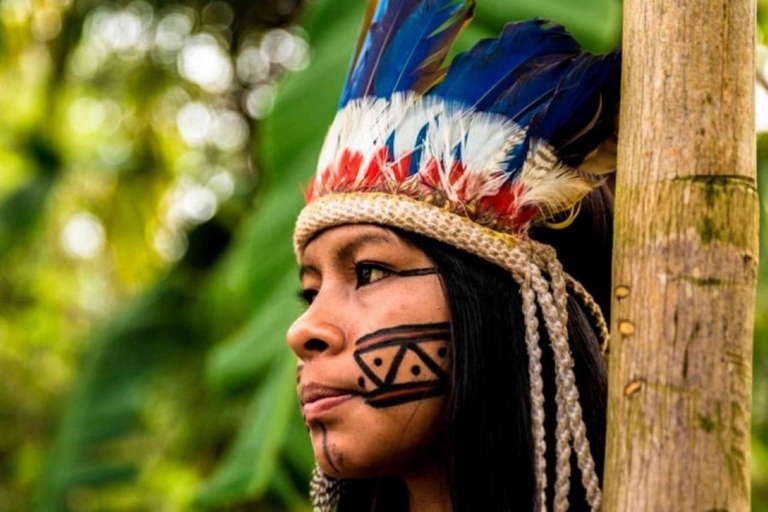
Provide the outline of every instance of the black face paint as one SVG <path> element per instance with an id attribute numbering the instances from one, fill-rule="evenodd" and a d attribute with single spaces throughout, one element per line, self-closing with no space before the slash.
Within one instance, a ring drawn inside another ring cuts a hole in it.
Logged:
<path id="1" fill-rule="evenodd" d="M 410 277 L 437 274 L 439 270 L 435 267 L 428 267 L 430 268 L 425 268 L 406 270 L 401 271 L 397 272 L 393 272 L 393 274 L 402 277 Z"/>
<path id="2" fill-rule="evenodd" d="M 327 430 L 326 426 L 322 422 L 318 422 L 322 432 L 322 445 L 323 453 L 328 463 L 331 467 L 336 473 L 340 473 L 339 469 L 334 463 L 332 458 L 328 447 Z"/>
<path id="3" fill-rule="evenodd" d="M 448 353 L 448 343 L 450 339 L 450 323 L 441 323 L 403 325 L 382 329 L 357 339 L 354 358 L 364 375 L 357 380 L 360 387 L 366 391 L 361 394 L 372 407 L 385 407 L 445 394 L 449 378 L 444 366 Z M 370 382 L 372 389 L 367 389 Z"/>

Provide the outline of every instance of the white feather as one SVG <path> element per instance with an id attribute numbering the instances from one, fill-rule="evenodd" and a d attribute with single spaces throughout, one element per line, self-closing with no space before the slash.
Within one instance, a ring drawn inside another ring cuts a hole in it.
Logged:
<path id="1" fill-rule="evenodd" d="M 577 170 L 559 162 L 548 144 L 538 139 L 532 143 L 521 172 L 518 181 L 524 185 L 524 192 L 519 199 L 519 206 L 537 206 L 546 217 L 574 208 L 575 204 L 597 185 L 600 181 L 588 179 Z"/>
<path id="2" fill-rule="evenodd" d="M 325 193 L 322 172 L 328 168 L 333 178 L 340 170 L 338 164 L 345 149 L 359 154 L 364 158 L 352 187 L 361 183 L 368 167 L 393 134 L 393 155 L 388 155 L 390 160 L 396 162 L 416 151 L 420 132 L 426 127 L 426 136 L 422 144 L 418 173 L 407 179 L 405 184 L 422 179 L 428 163 L 434 161 L 438 166 L 437 178 L 440 191 L 451 201 L 467 204 L 496 194 L 510 178 L 510 173 L 505 170 L 507 158 L 511 150 L 525 140 L 525 130 L 509 119 L 497 114 L 478 112 L 458 103 L 447 102 L 437 97 L 418 97 L 411 93 L 398 93 L 387 99 L 367 97 L 350 101 L 337 115 L 327 134 L 319 159 L 315 186 L 320 194 Z M 526 157 L 523 167 L 513 180 L 523 185 L 518 206 L 536 206 L 547 216 L 573 207 L 595 184 L 576 170 L 560 164 L 550 146 L 543 141 L 534 141 Z M 465 173 L 452 184 L 450 175 L 458 147 Z M 395 186 L 392 163 L 380 166 L 387 182 Z"/>

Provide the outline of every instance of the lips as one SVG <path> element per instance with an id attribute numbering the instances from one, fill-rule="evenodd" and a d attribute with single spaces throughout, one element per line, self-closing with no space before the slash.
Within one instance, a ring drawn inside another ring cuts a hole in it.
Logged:
<path id="1" fill-rule="evenodd" d="M 306 420 L 310 420 L 358 396 L 358 393 L 349 389 L 327 386 L 316 383 L 308 383 L 300 388 L 299 395 L 302 406 L 302 410 Z"/>

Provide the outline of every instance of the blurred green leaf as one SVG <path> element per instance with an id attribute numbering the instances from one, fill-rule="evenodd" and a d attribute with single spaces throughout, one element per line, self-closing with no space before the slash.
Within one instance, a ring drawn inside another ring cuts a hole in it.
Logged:
<path id="1" fill-rule="evenodd" d="M 72 488 L 92 486 L 132 479 L 137 475 L 141 461 L 134 452 L 114 449 L 121 442 L 135 437 L 143 432 L 140 414 L 145 401 L 151 376 L 183 364 L 188 359 L 200 358 L 207 339 L 205 330 L 197 318 L 189 315 L 196 296 L 189 291 L 196 275 L 182 265 L 121 313 L 92 338 L 73 392 L 65 405 L 54 443 L 47 458 L 45 474 L 38 487 L 36 509 L 42 512 L 66 510 L 65 495 Z"/>
<path id="2" fill-rule="evenodd" d="M 603 53 L 620 46 L 621 36 L 622 4 L 620 0 L 522 0 L 510 1 L 496 0 L 486 1 L 480 0 L 477 5 L 476 21 L 488 26 L 500 27 L 511 21 L 533 18 L 541 18 L 557 22 L 565 26 L 584 47 L 592 52 Z"/>
<path id="3" fill-rule="evenodd" d="M 198 498 L 199 502 L 204 505 L 220 504 L 240 500 L 246 497 L 256 499 L 263 495 L 274 477 L 280 451 L 285 440 L 292 409 L 296 409 L 298 405 L 295 393 L 295 377 L 296 365 L 294 356 L 285 347 L 282 355 L 270 370 L 267 380 L 254 397 L 249 416 L 223 461 L 210 480 L 203 488 Z"/>
<path id="4" fill-rule="evenodd" d="M 33 135 L 23 142 L 20 149 L 30 162 L 35 174 L 31 180 L 0 203 L 0 260 L 14 247 L 23 243 L 26 239 L 28 233 L 45 213 L 46 202 L 59 174 L 61 163 L 59 155 L 49 142 L 37 135 Z"/>
<path id="5" fill-rule="evenodd" d="M 229 340 L 212 351 L 208 361 L 207 378 L 211 386 L 218 391 L 230 393 L 247 386 L 257 377 L 265 374 L 269 366 L 274 362 L 276 357 L 284 355 L 286 348 L 285 327 L 301 313 L 301 307 L 295 293 L 297 286 L 297 279 L 294 273 L 283 275 L 283 280 L 279 283 L 264 305 L 260 307 L 244 327 Z"/>

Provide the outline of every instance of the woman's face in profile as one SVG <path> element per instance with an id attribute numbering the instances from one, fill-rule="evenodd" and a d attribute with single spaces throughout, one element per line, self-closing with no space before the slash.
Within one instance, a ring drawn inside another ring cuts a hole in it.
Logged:
<path id="1" fill-rule="evenodd" d="M 431 464 L 448 384 L 449 354 L 449 313 L 439 278 L 432 262 L 425 253 L 387 229 L 370 225 L 347 225 L 326 230 L 308 243 L 300 260 L 302 289 L 309 306 L 288 330 L 287 341 L 299 359 L 298 392 L 306 425 L 309 431 L 316 459 L 324 473 L 339 478 L 384 476 L 395 477 L 422 470 L 425 464 Z"/>

